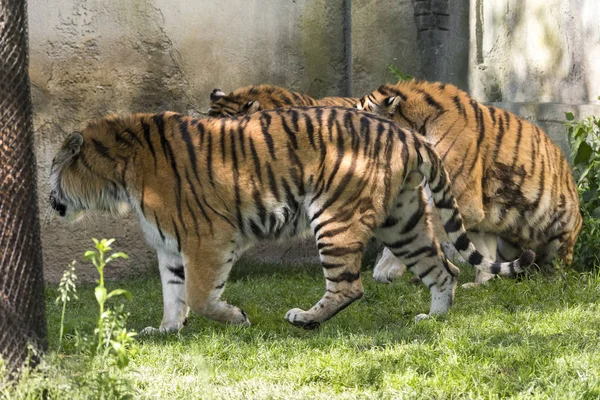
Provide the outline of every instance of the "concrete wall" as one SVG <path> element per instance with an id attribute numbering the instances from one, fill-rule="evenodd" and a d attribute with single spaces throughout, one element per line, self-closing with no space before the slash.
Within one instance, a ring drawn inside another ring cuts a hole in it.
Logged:
<path id="1" fill-rule="evenodd" d="M 470 17 L 469 91 L 477 99 L 509 110 L 528 119 L 542 127 L 557 144 L 568 154 L 568 144 L 564 129 L 565 112 L 572 112 L 577 116 L 600 115 L 600 26 L 600 2 L 596 0 L 471 0 Z"/>
<path id="2" fill-rule="evenodd" d="M 600 93 L 600 2 L 596 0 L 471 0 L 471 29 L 470 90 L 479 100 L 488 101 L 584 104 L 588 103 L 599 104 L 597 99 Z"/>
<path id="3" fill-rule="evenodd" d="M 405 73 L 415 76 L 421 75 L 421 57 L 414 18 L 413 0 L 364 0 L 352 2 L 352 31 L 352 69 L 353 95 L 360 97 L 370 92 L 382 84 L 395 82 L 396 78 L 388 71 L 388 65 L 392 64 Z"/>

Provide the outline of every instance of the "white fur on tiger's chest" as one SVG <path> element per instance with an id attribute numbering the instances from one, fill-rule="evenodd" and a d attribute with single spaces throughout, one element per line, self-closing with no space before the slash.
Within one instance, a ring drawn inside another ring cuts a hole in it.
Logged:
<path id="1" fill-rule="evenodd" d="M 136 203 L 132 207 L 135 211 L 139 221 L 141 229 L 148 244 L 154 249 L 180 255 L 177 241 L 168 234 L 163 231 L 161 237 L 161 232 L 154 223 L 154 221 L 150 222 Z"/>

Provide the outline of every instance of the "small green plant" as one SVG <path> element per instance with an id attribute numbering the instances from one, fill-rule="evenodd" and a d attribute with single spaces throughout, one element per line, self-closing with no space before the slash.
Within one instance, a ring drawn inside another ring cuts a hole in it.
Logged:
<path id="1" fill-rule="evenodd" d="M 573 171 L 580 199 L 580 207 L 583 219 L 583 224 L 575 250 L 575 256 L 574 265 L 587 270 L 600 267 L 600 261 L 597 249 L 600 248 L 600 195 L 599 191 L 600 185 L 600 117 L 590 116 L 575 122 L 574 114 L 567 112 L 566 117 L 566 124 L 573 167 Z"/>
<path id="2" fill-rule="evenodd" d="M 65 270 L 61 279 L 58 289 L 59 295 L 55 300 L 56 304 L 62 303 L 61 317 L 59 337 L 59 351 L 62 347 L 62 343 L 64 331 L 65 321 L 66 304 L 72 299 L 78 299 L 76 292 L 76 283 L 77 277 L 75 273 L 75 265 L 76 261 L 75 260 L 71 263 L 70 267 Z"/>
<path id="3" fill-rule="evenodd" d="M 399 81 L 408 81 L 414 79 L 414 77 L 408 74 L 402 72 L 399 68 L 392 64 L 388 64 L 388 69 L 395 79 Z"/>
<path id="4" fill-rule="evenodd" d="M 104 268 L 111 262 L 119 258 L 128 259 L 127 255 L 119 251 L 106 256 L 107 252 L 113 250 L 110 246 L 115 239 L 106 239 L 98 240 L 94 238 L 95 250 L 87 250 L 84 255 L 84 260 L 92 262 L 99 275 L 94 293 L 99 307 L 99 315 L 94 333 L 94 344 L 91 349 L 93 355 L 99 355 L 102 368 L 110 356 L 118 368 L 122 369 L 129 364 L 129 355 L 136 351 L 135 340 L 136 332 L 126 329 L 126 322 L 128 314 L 123 311 L 123 305 L 113 308 L 106 307 L 106 302 L 113 297 L 123 296 L 130 301 L 131 293 L 123 289 L 116 289 L 108 292 L 104 279 Z"/>

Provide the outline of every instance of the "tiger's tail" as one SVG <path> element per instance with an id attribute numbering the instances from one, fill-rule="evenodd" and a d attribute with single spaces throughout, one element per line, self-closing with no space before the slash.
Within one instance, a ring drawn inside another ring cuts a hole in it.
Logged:
<path id="1" fill-rule="evenodd" d="M 516 260 L 508 262 L 495 262 L 485 258 L 476 248 L 467 236 L 456 201 L 450 190 L 450 180 L 440 158 L 427 143 L 421 142 L 422 146 L 417 149 L 419 159 L 417 169 L 428 181 L 435 205 L 438 210 L 444 229 L 453 245 L 459 252 L 464 259 L 481 271 L 488 273 L 506 276 L 512 276 L 522 272 L 535 262 L 535 253 L 531 250 L 527 250 Z"/>

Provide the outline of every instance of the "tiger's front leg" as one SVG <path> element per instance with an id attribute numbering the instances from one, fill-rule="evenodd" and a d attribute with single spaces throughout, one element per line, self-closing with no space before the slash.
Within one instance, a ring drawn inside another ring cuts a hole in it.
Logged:
<path id="1" fill-rule="evenodd" d="M 142 330 L 139 334 L 151 334 L 171 332 L 177 331 L 183 327 L 187 320 L 189 309 L 186 303 L 185 290 L 185 272 L 183 260 L 178 254 L 163 249 L 157 250 L 157 255 L 162 286 L 163 300 L 163 318 L 159 328 L 147 327 Z"/>
<path id="2" fill-rule="evenodd" d="M 234 324 L 246 326 L 250 326 L 250 320 L 244 311 L 220 299 L 232 267 L 241 254 L 240 247 L 232 238 L 224 239 L 222 235 L 220 239 L 208 237 L 203 237 L 200 243 L 188 243 L 183 250 L 184 256 L 186 280 L 185 281 L 186 301 L 191 310 L 207 318 L 223 323 Z"/>

